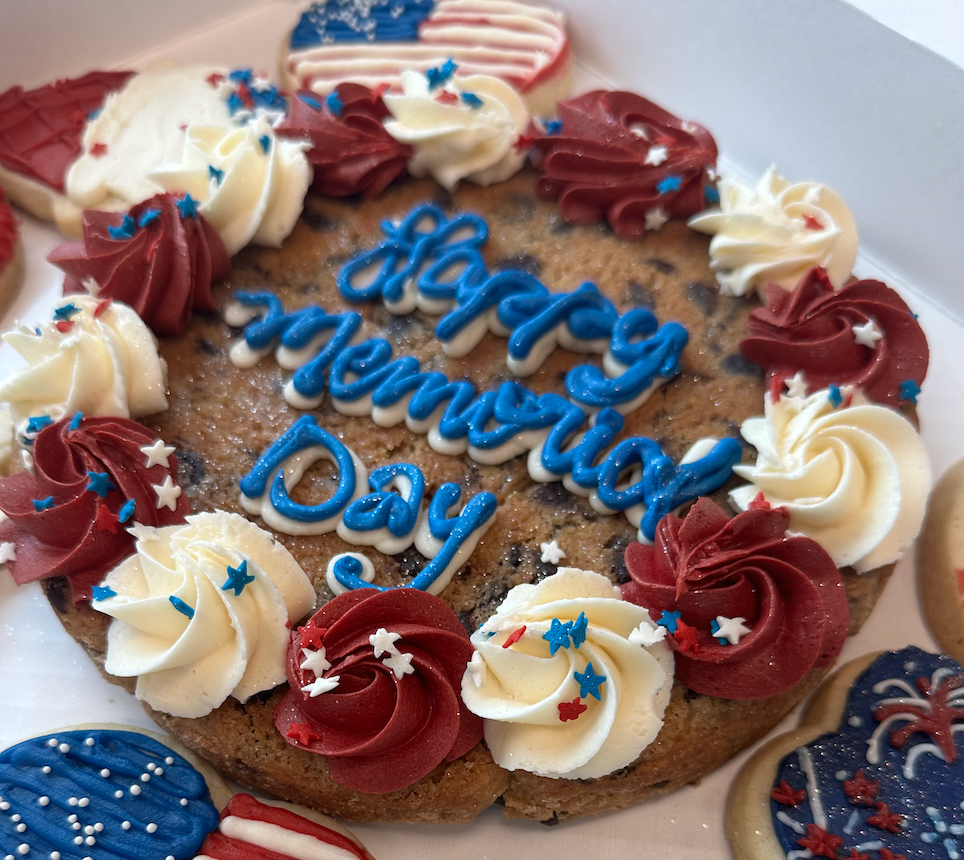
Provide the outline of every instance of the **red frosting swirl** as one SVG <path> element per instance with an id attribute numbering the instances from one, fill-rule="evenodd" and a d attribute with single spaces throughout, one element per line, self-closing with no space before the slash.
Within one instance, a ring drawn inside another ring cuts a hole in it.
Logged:
<path id="1" fill-rule="evenodd" d="M 92 587 L 100 583 L 106 573 L 134 551 L 134 538 L 126 530 L 135 523 L 157 527 L 183 522 L 188 510 L 187 499 L 181 494 L 175 510 L 157 506 L 157 495 L 152 485 L 163 485 L 168 475 L 177 483 L 177 460 L 172 454 L 165 463 L 146 468 L 147 457 L 140 448 L 153 445 L 157 437 L 135 421 L 112 417 L 81 418 L 76 429 L 71 429 L 73 419 L 64 418 L 40 431 L 33 444 L 33 473 L 19 473 L 0 480 L 0 510 L 10 518 L 0 524 L 0 543 L 15 543 L 16 559 L 7 564 L 17 584 L 60 575 L 68 577 L 75 602 L 90 599 Z M 133 512 L 120 523 L 122 512 L 132 499 L 134 503 Z M 52 500 L 50 508 L 41 503 Z"/>
<path id="2" fill-rule="evenodd" d="M 658 209 L 667 217 L 685 217 L 704 210 L 708 168 L 714 168 L 718 149 L 709 131 L 695 124 L 684 122 L 647 100 L 633 93 L 596 91 L 559 103 L 560 131 L 532 141 L 532 162 L 543 173 L 536 188 L 542 197 L 558 200 L 563 219 L 572 224 L 590 224 L 606 218 L 618 236 L 637 239 L 647 228 L 647 214 Z"/>
<path id="3" fill-rule="evenodd" d="M 852 281 L 836 292 L 822 267 L 810 271 L 790 293 L 773 284 L 766 288 L 767 306 L 753 311 L 749 318 L 750 336 L 741 342 L 743 357 L 765 368 L 777 388 L 798 371 L 802 371 L 810 392 L 836 385 L 853 384 L 861 387 L 871 400 L 895 407 L 899 405 L 901 383 L 911 379 L 918 387 L 926 376 L 929 354 L 925 335 L 907 305 L 893 290 L 877 280 Z M 866 326 L 870 321 L 881 336 L 873 346 L 858 343 L 854 326 Z"/>
<path id="4" fill-rule="evenodd" d="M 231 260 L 217 231 L 201 216 L 182 216 L 178 204 L 182 198 L 169 194 L 160 194 L 133 207 L 128 215 L 87 210 L 83 214 L 84 241 L 61 244 L 47 259 L 65 271 L 64 293 L 88 292 L 84 283 L 91 279 L 99 286 L 97 297 L 119 300 L 131 306 L 156 334 L 177 334 L 185 329 L 191 318 L 193 308 L 210 311 L 217 310 L 211 292 L 212 282 L 224 279 L 231 273 Z M 130 237 L 114 238 L 109 231 L 120 227 L 128 219 Z"/>
<path id="5" fill-rule="evenodd" d="M 75 79 L 62 80 L 27 92 L 19 85 L 0 93 L 0 165 L 63 193 L 67 169 L 80 153 L 82 135 L 89 115 L 100 108 L 108 94 L 122 87 L 133 72 L 107 72 L 95 71 Z"/>
<path id="6" fill-rule="evenodd" d="M 0 189 L 0 274 L 2 274 L 7 264 L 14 257 L 17 235 L 17 223 L 12 210 L 2 189 Z"/>
<path id="7" fill-rule="evenodd" d="M 307 137 L 313 146 L 306 155 L 314 168 L 314 189 L 319 193 L 331 196 L 344 196 L 360 193 L 367 198 L 377 197 L 393 180 L 404 172 L 412 153 L 412 148 L 393 139 L 382 126 L 382 119 L 388 115 L 388 111 L 379 95 L 362 85 L 349 83 L 338 86 L 335 92 L 343 107 L 337 115 L 313 93 L 301 92 L 291 100 L 289 116 L 276 128 L 278 134 L 293 137 Z"/>
<path id="8" fill-rule="evenodd" d="M 791 689 L 812 667 L 828 665 L 837 657 L 845 639 L 850 618 L 847 598 L 839 572 L 828 555 L 815 541 L 804 537 L 784 537 L 790 517 L 783 509 L 749 510 L 731 519 L 709 499 L 699 498 L 684 519 L 669 514 L 658 523 L 654 547 L 631 543 L 624 558 L 632 581 L 620 587 L 625 598 L 648 609 L 655 622 L 660 620 L 663 612 L 679 612 L 677 631 L 666 639 L 676 652 L 676 676 L 694 692 L 730 699 L 768 698 Z M 736 644 L 720 644 L 710 627 L 719 615 L 727 619 L 740 618 L 749 630 Z"/>
<path id="9" fill-rule="evenodd" d="M 422 778 L 442 762 L 455 760 L 473 748 L 482 738 L 482 720 L 467 710 L 460 698 L 461 679 L 474 650 L 459 620 L 442 600 L 424 592 L 404 587 L 383 592 L 372 589 L 349 590 L 322 607 L 304 626 L 292 632 L 287 655 L 287 671 L 290 688 L 274 712 L 275 724 L 290 745 L 328 756 L 329 777 L 335 782 L 356 791 L 380 794 L 402 789 Z M 377 657 L 370 637 L 381 629 L 400 635 L 392 646 L 404 655 L 410 654 L 412 673 L 400 676 L 383 661 L 394 659 L 386 652 Z M 300 668 L 308 655 L 323 648 L 329 666 L 321 677 L 338 680 L 336 688 L 313 696 L 306 690 L 319 676 L 312 670 Z"/>

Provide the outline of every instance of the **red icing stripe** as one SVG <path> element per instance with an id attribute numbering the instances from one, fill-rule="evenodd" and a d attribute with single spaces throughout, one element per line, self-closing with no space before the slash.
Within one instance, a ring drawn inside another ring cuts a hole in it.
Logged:
<path id="1" fill-rule="evenodd" d="M 2 274 L 7 264 L 13 258 L 17 234 L 17 223 L 10 206 L 1 188 L 0 191 L 0 274 Z"/>

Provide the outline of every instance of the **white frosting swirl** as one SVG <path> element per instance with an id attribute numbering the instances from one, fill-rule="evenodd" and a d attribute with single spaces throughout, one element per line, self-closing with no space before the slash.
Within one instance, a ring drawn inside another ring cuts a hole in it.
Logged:
<path id="1" fill-rule="evenodd" d="M 517 172 L 525 162 L 525 149 L 514 146 L 528 124 L 529 116 L 521 97 L 507 84 L 499 79 L 483 75 L 451 78 L 445 86 L 430 90 L 426 76 L 412 70 L 401 74 L 402 94 L 388 92 L 382 97 L 393 118 L 384 120 L 385 130 L 397 140 L 413 146 L 414 154 L 408 165 L 409 173 L 418 177 L 430 175 L 447 190 L 453 190 L 462 178 L 483 186 L 506 180 Z M 481 106 L 473 107 L 463 99 L 463 94 L 481 100 Z M 450 102 L 439 102 L 438 96 L 448 94 Z"/>
<path id="2" fill-rule="evenodd" d="M 288 551 L 266 532 L 239 515 L 219 511 L 188 516 L 185 524 L 148 531 L 141 527 L 135 553 L 108 574 L 103 584 L 117 595 L 93 602 L 93 607 L 111 616 L 105 670 L 118 677 L 137 677 L 136 696 L 157 710 L 183 717 L 201 717 L 219 706 L 231 695 L 243 702 L 255 693 L 273 688 L 285 680 L 285 653 L 290 634 L 286 623 L 295 623 L 310 611 L 316 598 L 311 582 Z M 228 586 L 228 567 L 238 569 L 244 561 L 250 581 L 240 590 Z"/>
<path id="3" fill-rule="evenodd" d="M 927 455 L 917 431 L 899 412 L 867 402 L 859 393 L 853 394 L 853 405 L 835 409 L 825 389 L 804 398 L 766 399 L 765 416 L 746 419 L 741 428 L 742 436 L 759 451 L 755 465 L 736 465 L 733 471 L 752 483 L 731 491 L 730 500 L 737 509 L 745 510 L 760 491 L 771 506 L 785 508 L 791 514 L 790 530 L 804 534 L 820 543 L 839 567 L 850 566 L 861 574 L 896 560 L 919 533 L 931 484 L 931 473 Z"/>
<path id="4" fill-rule="evenodd" d="M 543 776 L 568 779 L 601 777 L 633 762 L 659 732 L 672 687 L 673 659 L 670 647 L 660 640 L 647 645 L 633 643 L 654 641 L 648 610 L 622 600 L 619 590 L 601 575 L 572 568 L 565 568 L 535 585 L 518 585 L 510 591 L 497 612 L 470 638 L 477 652 L 462 681 L 462 697 L 468 709 L 485 719 L 485 740 L 497 764 L 509 770 L 521 769 Z M 577 621 L 582 612 L 588 621 L 585 641 L 578 647 L 558 647 L 553 656 L 544 636 L 556 619 L 563 624 Z M 574 719 L 563 720 L 559 706 L 580 699 L 581 686 L 574 673 L 584 673 L 591 662 L 593 674 L 606 676 L 598 688 L 600 700 L 587 695 L 579 703 L 587 708 Z M 523 637 L 506 649 L 502 644 L 525 624 Z"/>
<path id="5" fill-rule="evenodd" d="M 91 296 L 75 295 L 60 300 L 57 306 L 63 319 L 51 322 L 36 330 L 23 326 L 2 336 L 27 362 L 28 366 L 0 383 L 0 402 L 8 402 L 18 431 L 22 433 L 24 422 L 31 416 L 47 415 L 55 419 L 78 412 L 91 416 L 142 417 L 166 410 L 166 363 L 159 357 L 156 339 L 134 310 L 119 302 L 112 302 L 94 315 L 101 303 Z M 70 304 L 79 312 L 69 311 Z M 67 330 L 57 329 L 58 322 Z"/>
<path id="6" fill-rule="evenodd" d="M 791 291 L 807 271 L 816 266 L 823 266 L 835 288 L 841 287 L 849 277 L 856 257 L 858 240 L 856 226 L 850 211 L 836 192 L 824 185 L 812 182 L 789 183 L 771 166 L 754 188 L 745 187 L 734 180 L 724 178 L 719 182 L 720 206 L 697 215 L 688 221 L 690 228 L 714 235 L 710 245 L 711 266 L 716 271 L 721 293 L 741 296 L 754 288 L 764 301 L 764 287 L 771 282 Z"/>
<path id="7" fill-rule="evenodd" d="M 303 208 L 304 198 L 311 180 L 311 171 L 305 153 L 308 142 L 276 138 L 265 117 L 261 116 L 244 127 L 220 125 L 195 125 L 187 129 L 182 148 L 168 163 L 151 171 L 150 179 L 164 189 L 173 192 L 187 192 L 200 203 L 199 211 L 219 233 L 229 253 L 233 255 L 250 242 L 278 248 L 291 231 Z"/>

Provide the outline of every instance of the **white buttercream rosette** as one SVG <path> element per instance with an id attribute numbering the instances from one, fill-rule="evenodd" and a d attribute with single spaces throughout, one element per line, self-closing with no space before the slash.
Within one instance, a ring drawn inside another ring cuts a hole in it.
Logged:
<path id="1" fill-rule="evenodd" d="M 255 693 L 275 687 L 285 680 L 285 652 L 289 638 L 288 624 L 298 621 L 313 607 L 315 595 L 311 582 L 288 551 L 266 532 L 239 515 L 219 511 L 188 516 L 184 525 L 154 529 L 139 527 L 136 552 L 108 574 L 102 585 L 116 594 L 93 602 L 94 608 L 111 616 L 105 671 L 120 677 L 137 677 L 136 695 L 156 710 L 182 717 L 201 717 L 219 706 L 231 695 L 243 702 Z M 245 567 L 236 582 L 251 579 L 241 587 L 229 587 L 229 568 L 238 569 Z"/>
<path id="2" fill-rule="evenodd" d="M 573 779 L 603 776 L 633 762 L 659 732 L 672 687 L 674 657 L 643 607 L 623 601 L 618 589 L 603 575 L 564 567 L 537 585 L 518 585 L 510 591 L 497 612 L 470 638 L 477 652 L 463 677 L 462 696 L 467 708 L 484 719 L 485 740 L 497 764 L 509 770 L 525 770 L 542 776 Z M 551 654 L 550 642 L 543 637 L 557 625 L 583 623 L 585 639 L 575 648 L 575 637 Z M 588 673 L 606 678 L 596 686 L 599 698 L 581 695 L 581 685 L 576 676 Z"/>
<path id="3" fill-rule="evenodd" d="M 919 435 L 911 423 L 897 411 L 868 402 L 858 393 L 852 394 L 852 405 L 846 407 L 826 389 L 805 397 L 766 398 L 765 415 L 748 419 L 741 425 L 742 436 L 758 450 L 757 463 L 734 466 L 733 472 L 752 483 L 731 491 L 730 500 L 738 510 L 746 510 L 760 492 L 771 506 L 785 508 L 791 516 L 790 529 L 818 541 L 839 567 L 851 566 L 860 574 L 897 560 L 919 532 L 931 483 L 929 460 Z"/>

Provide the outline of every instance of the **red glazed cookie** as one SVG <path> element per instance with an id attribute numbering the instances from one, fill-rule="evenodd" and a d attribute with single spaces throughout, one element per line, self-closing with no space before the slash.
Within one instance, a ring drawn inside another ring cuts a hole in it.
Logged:
<path id="1" fill-rule="evenodd" d="M 23 249 L 19 234 L 18 223 L 1 188 L 0 191 L 0 313 L 3 313 L 18 291 L 24 272 Z"/>

